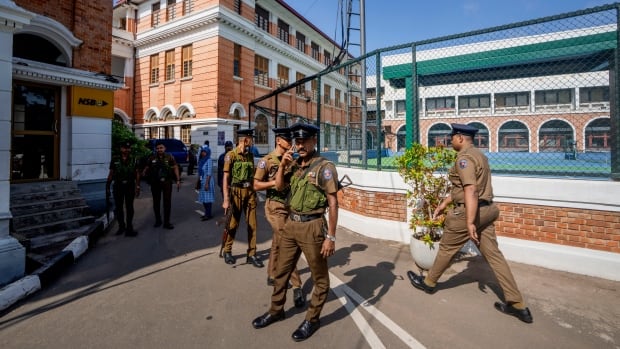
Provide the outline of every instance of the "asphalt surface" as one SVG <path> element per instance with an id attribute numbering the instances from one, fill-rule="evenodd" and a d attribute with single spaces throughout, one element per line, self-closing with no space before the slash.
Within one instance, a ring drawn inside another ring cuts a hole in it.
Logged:
<path id="1" fill-rule="evenodd" d="M 331 290 L 321 318 L 321 328 L 308 341 L 295 343 L 290 335 L 304 319 L 305 309 L 294 308 L 291 291 L 286 306 L 286 319 L 259 330 L 252 328 L 251 321 L 268 310 L 271 290 L 266 284 L 267 271 L 245 263 L 247 234 L 243 224 L 232 250 L 238 261 L 234 266 L 226 265 L 218 255 L 222 230 L 216 220 L 200 221 L 201 205 L 195 202 L 197 196 L 192 189 L 196 176 L 189 176 L 183 183 L 181 191 L 173 193 L 172 221 L 176 229 L 153 228 L 150 192 L 147 185 L 143 185 L 144 192 L 136 202 L 135 225 L 140 234 L 134 238 L 115 235 L 116 225 L 49 286 L 0 313 L 0 348 L 346 348 L 620 348 L 620 282 L 555 271 L 517 263 L 509 263 L 534 317 L 534 324 L 525 324 L 494 309 L 493 304 L 502 297 L 491 270 L 480 256 L 465 256 L 455 262 L 440 280 L 437 293 L 429 295 L 413 288 L 406 276 L 407 270 L 416 270 L 406 244 L 369 238 L 341 228 L 337 232 L 336 254 L 330 258 Z M 271 233 L 261 201 L 258 211 L 258 252 L 266 262 L 271 241 Z M 302 259 L 298 265 L 309 301 L 312 284 L 306 262 Z M 223 214 L 218 201 L 213 212 L 218 218 Z"/>

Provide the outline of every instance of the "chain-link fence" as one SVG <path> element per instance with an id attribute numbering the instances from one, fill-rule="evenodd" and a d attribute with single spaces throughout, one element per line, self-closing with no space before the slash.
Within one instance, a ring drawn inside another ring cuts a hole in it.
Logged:
<path id="1" fill-rule="evenodd" d="M 301 119 L 321 125 L 320 152 L 340 165 L 381 170 L 393 170 L 396 156 L 415 141 L 427 145 L 450 145 L 450 123 L 463 123 L 479 128 L 474 145 L 487 152 L 493 172 L 523 175 L 620 178 L 618 97 L 618 24 L 619 3 L 596 8 L 462 34 L 401 45 L 374 51 L 283 87 L 249 105 L 271 118 L 271 125 L 285 126 Z M 278 98 L 283 93 L 296 96 L 296 102 L 278 106 Z M 290 114 L 278 110 L 296 110 Z"/>

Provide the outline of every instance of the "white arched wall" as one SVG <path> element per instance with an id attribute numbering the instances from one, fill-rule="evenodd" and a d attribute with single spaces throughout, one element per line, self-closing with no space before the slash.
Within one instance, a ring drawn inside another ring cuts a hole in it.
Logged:
<path id="1" fill-rule="evenodd" d="M 66 66 L 71 66 L 73 49 L 81 46 L 82 41 L 74 36 L 72 32 L 59 22 L 47 17 L 37 15 L 31 20 L 30 24 L 26 26 L 21 30 L 16 31 L 15 34 L 32 34 L 46 39 L 57 47 L 62 53 L 66 61 Z"/>
<path id="2" fill-rule="evenodd" d="M 236 110 L 240 111 L 239 112 L 239 116 L 240 118 L 244 118 L 248 116 L 244 107 L 241 103 L 235 102 L 233 102 L 230 107 L 229 110 L 229 116 L 234 116 Z"/>
<path id="3" fill-rule="evenodd" d="M 130 119 L 126 113 L 121 109 L 117 108 L 114 108 L 114 113 L 115 115 L 119 115 L 123 121 L 123 122 L 126 126 L 131 127 Z"/>

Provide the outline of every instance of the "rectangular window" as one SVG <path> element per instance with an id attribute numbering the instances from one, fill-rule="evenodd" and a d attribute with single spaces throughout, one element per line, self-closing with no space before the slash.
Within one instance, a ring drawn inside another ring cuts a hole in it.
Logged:
<path id="1" fill-rule="evenodd" d="M 255 54 L 254 80 L 254 83 L 260 85 L 268 87 L 269 85 L 269 70 L 268 68 L 269 62 L 267 58 Z"/>
<path id="2" fill-rule="evenodd" d="M 535 101 L 536 105 L 545 105 L 566 104 L 570 104 L 572 100 L 571 95 L 571 89 L 564 89 L 562 90 L 558 90 L 536 91 L 535 94 Z"/>
<path id="3" fill-rule="evenodd" d="M 176 9 L 175 4 L 176 6 L 176 0 L 167 0 L 166 15 L 166 21 L 170 21 L 174 19 L 176 16 Z"/>
<path id="4" fill-rule="evenodd" d="M 288 44 L 289 42 L 289 25 L 285 22 L 280 19 L 278 19 L 278 30 L 277 34 L 279 39 L 284 42 Z"/>
<path id="5" fill-rule="evenodd" d="M 339 126 L 335 126 L 335 144 L 338 149 L 340 148 L 341 140 L 341 127 Z"/>
<path id="6" fill-rule="evenodd" d="M 311 89 L 312 95 L 311 97 L 313 101 L 317 101 L 318 99 L 318 84 L 316 79 L 312 79 L 314 80 L 311 80 Z"/>
<path id="7" fill-rule="evenodd" d="M 305 84 L 301 84 L 297 86 L 296 87 L 296 95 L 298 96 L 305 97 Z M 297 72 L 296 75 L 296 82 L 305 78 L 305 75 L 301 73 Z"/>
<path id="8" fill-rule="evenodd" d="M 165 64 L 166 68 L 165 73 L 165 80 L 167 81 L 174 80 L 175 78 L 175 54 L 174 50 L 170 50 L 165 52 Z"/>
<path id="9" fill-rule="evenodd" d="M 520 92 L 516 93 L 511 93 L 495 94 L 495 108 L 513 107 L 524 106 L 529 106 L 529 102 L 530 94 L 527 92 Z"/>
<path id="10" fill-rule="evenodd" d="M 406 107 L 405 100 L 398 100 L 396 101 L 395 110 L 397 115 L 404 115 L 406 111 L 405 109 Z"/>
<path id="11" fill-rule="evenodd" d="M 182 77 L 186 78 L 187 77 L 191 77 L 192 75 L 192 67 L 193 61 L 192 56 L 193 52 L 192 45 L 190 45 L 182 47 Z"/>
<path id="12" fill-rule="evenodd" d="M 186 144 L 191 144 L 191 125 L 182 125 L 181 128 L 181 141 Z"/>
<path id="13" fill-rule="evenodd" d="M 331 53 L 326 50 L 324 50 L 323 59 L 323 63 L 327 66 L 331 65 L 332 63 Z"/>
<path id="14" fill-rule="evenodd" d="M 325 125 L 324 123 L 324 146 L 328 148 L 329 147 L 331 146 L 331 125 L 326 123 Z"/>
<path id="15" fill-rule="evenodd" d="M 155 27 L 159 25 L 160 23 L 160 3 L 158 2 L 151 5 L 151 27 Z"/>
<path id="16" fill-rule="evenodd" d="M 319 45 L 313 42 L 311 42 L 311 57 L 316 60 L 319 61 L 320 61 L 320 50 Z"/>
<path id="17" fill-rule="evenodd" d="M 426 109 L 427 111 L 436 110 L 448 110 L 452 109 L 452 111 L 455 107 L 455 98 L 453 97 L 444 97 L 440 98 L 430 98 L 426 100 Z"/>
<path id="18" fill-rule="evenodd" d="M 277 82 L 277 86 L 278 88 L 289 84 L 289 68 L 285 66 L 278 64 L 277 69 L 277 78 L 278 78 Z"/>
<path id="19" fill-rule="evenodd" d="M 269 12 L 263 8 L 257 5 L 255 7 L 255 24 L 256 26 L 264 31 L 269 32 Z"/>
<path id="20" fill-rule="evenodd" d="M 296 48 L 300 51 L 304 53 L 306 52 L 306 38 L 302 33 L 298 32 L 296 32 Z"/>
<path id="21" fill-rule="evenodd" d="M 580 103 L 606 102 L 610 102 L 609 95 L 609 86 L 603 86 L 599 87 L 594 87 L 580 88 L 579 92 L 580 94 Z"/>
<path id="22" fill-rule="evenodd" d="M 194 4 L 194 0 L 183 0 L 183 14 L 184 16 L 190 14 L 192 11 L 193 13 Z"/>
<path id="23" fill-rule="evenodd" d="M 242 3 L 241 5 L 242 0 L 234 0 L 234 2 L 233 6 L 234 10 L 237 14 L 241 14 Z"/>
<path id="24" fill-rule="evenodd" d="M 150 56 L 150 82 L 151 84 L 158 83 L 159 81 L 159 57 L 157 54 L 155 55 Z"/>
<path id="25" fill-rule="evenodd" d="M 342 106 L 341 99 L 341 92 L 339 89 L 335 89 L 334 101 L 334 105 L 339 108 Z"/>
<path id="26" fill-rule="evenodd" d="M 459 96 L 459 109 L 467 109 L 486 108 L 490 108 L 490 95 L 477 95 L 473 96 Z"/>
<path id="27" fill-rule="evenodd" d="M 233 68 L 233 72 L 234 76 L 240 77 L 241 75 L 240 69 L 241 51 L 241 45 L 237 44 L 234 44 L 234 51 Z"/>
<path id="28" fill-rule="evenodd" d="M 326 84 L 324 86 L 323 97 L 324 95 L 323 103 L 327 105 L 330 105 L 331 103 L 331 86 Z"/>

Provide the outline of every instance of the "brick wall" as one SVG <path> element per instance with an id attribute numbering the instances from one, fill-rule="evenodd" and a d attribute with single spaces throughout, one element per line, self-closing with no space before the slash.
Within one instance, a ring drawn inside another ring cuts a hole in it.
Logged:
<path id="1" fill-rule="evenodd" d="M 53 0 L 18 0 L 14 2 L 20 7 L 53 19 L 64 25 L 74 36 L 84 42 L 79 48 L 73 50 L 73 63 L 70 67 L 95 72 L 111 73 L 112 17 L 112 1 L 104 0 L 77 0 L 73 1 Z"/>
<path id="2" fill-rule="evenodd" d="M 615 212 L 569 208 L 507 203 L 497 203 L 501 213 L 496 225 L 497 235 L 518 239 L 536 241 L 603 251 L 620 253 L 620 214 Z M 339 207 L 350 212 L 369 217 L 401 222 L 407 222 L 406 194 L 388 193 L 369 191 L 353 188 L 346 188 L 339 192 Z"/>

